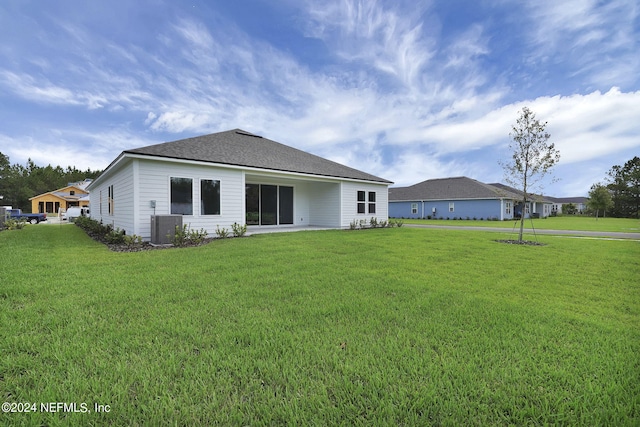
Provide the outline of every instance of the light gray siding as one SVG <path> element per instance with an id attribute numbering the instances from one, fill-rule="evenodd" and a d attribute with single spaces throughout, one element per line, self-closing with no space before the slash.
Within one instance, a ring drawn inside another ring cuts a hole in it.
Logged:
<path id="1" fill-rule="evenodd" d="M 204 165 L 196 165 L 187 163 L 160 161 L 141 159 L 138 174 L 139 208 L 139 230 L 137 234 L 148 240 L 150 236 L 150 219 L 152 215 L 166 215 L 171 214 L 170 195 L 170 178 L 192 178 L 193 194 L 193 215 L 183 215 L 183 224 L 197 230 L 203 228 L 213 237 L 217 227 L 229 230 L 234 222 L 244 225 L 244 188 L 242 171 L 234 169 L 222 168 Z M 220 181 L 220 215 L 200 215 L 200 183 L 203 179 Z M 152 201 L 155 201 L 155 208 L 152 207 Z"/>
<path id="2" fill-rule="evenodd" d="M 341 201 L 340 196 L 340 183 L 326 182 L 313 182 L 308 185 L 309 206 L 310 214 L 310 225 L 326 227 L 341 227 L 340 206 Z"/>
<path id="3" fill-rule="evenodd" d="M 127 234 L 134 234 L 134 195 L 133 162 L 125 162 L 120 168 L 113 178 L 105 181 L 98 186 L 91 189 L 90 194 L 90 216 L 94 219 L 101 222 L 106 225 L 110 225 L 115 229 L 125 230 Z M 109 204 L 108 200 L 109 186 L 113 186 L 113 212 L 109 213 Z"/>
<path id="4" fill-rule="evenodd" d="M 372 217 L 379 221 L 388 221 L 388 185 L 384 184 L 363 183 L 353 182 L 342 182 L 342 196 L 341 203 L 342 207 L 341 228 L 347 228 L 354 220 L 358 221 L 363 220 L 369 221 Z M 358 191 L 365 191 L 365 213 L 358 213 L 357 208 L 358 202 L 357 197 Z M 371 192 L 376 192 L 375 213 L 369 213 L 369 201 L 368 197 Z"/>

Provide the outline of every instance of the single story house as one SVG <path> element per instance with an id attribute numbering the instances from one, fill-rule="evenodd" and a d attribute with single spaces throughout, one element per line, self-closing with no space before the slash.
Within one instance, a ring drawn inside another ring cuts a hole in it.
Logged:
<path id="1" fill-rule="evenodd" d="M 247 225 L 248 229 L 317 226 L 331 228 L 348 228 L 352 221 L 374 217 L 379 221 L 388 220 L 388 187 L 392 182 L 242 130 L 237 129 L 123 151 L 88 188 L 90 195 L 91 217 L 125 231 L 129 235 L 135 234 L 149 241 L 151 236 L 151 217 L 157 215 L 181 215 L 184 223 L 197 230 L 203 228 L 213 236 L 217 227 L 229 230 L 234 223 Z"/>
<path id="2" fill-rule="evenodd" d="M 85 207 L 89 206 L 89 193 L 86 189 L 91 182 L 90 178 L 77 183 L 71 183 L 65 187 L 35 196 L 29 199 L 32 204 L 32 208 L 31 212 L 36 213 L 59 213 L 65 211 L 71 207 Z"/>
<path id="3" fill-rule="evenodd" d="M 550 216 L 552 213 L 553 202 L 547 197 L 543 195 L 533 194 L 529 194 L 528 197 L 529 201 L 525 210 L 525 219 L 530 216 L 544 218 Z M 524 193 L 520 190 L 514 188 L 500 183 L 493 183 L 489 185 L 497 187 L 505 191 L 517 194 L 520 198 L 521 201 Z M 520 217 L 521 213 L 521 204 L 516 205 L 515 213 L 516 217 Z"/>
<path id="4" fill-rule="evenodd" d="M 562 209 L 563 205 L 573 204 L 576 209 L 576 213 L 581 214 L 585 212 L 587 208 L 587 204 L 588 198 L 586 197 L 563 197 L 565 198 L 547 197 L 552 203 L 552 213 L 557 214 L 562 213 Z"/>
<path id="5" fill-rule="evenodd" d="M 408 187 L 395 187 L 389 188 L 389 216 L 398 218 L 447 219 L 459 218 L 466 219 L 513 219 L 515 214 L 514 208 L 521 196 L 515 193 L 462 176 L 449 178 L 427 180 Z"/>

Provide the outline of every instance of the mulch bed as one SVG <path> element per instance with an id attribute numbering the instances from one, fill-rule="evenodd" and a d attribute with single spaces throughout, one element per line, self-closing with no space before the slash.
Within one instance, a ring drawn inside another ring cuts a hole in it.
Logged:
<path id="1" fill-rule="evenodd" d="M 127 244 L 112 244 L 106 243 L 99 239 L 94 239 L 106 245 L 111 251 L 116 252 L 137 252 L 155 250 L 178 248 L 189 247 L 202 246 L 207 244 L 214 240 L 214 238 L 208 238 L 199 243 L 188 243 L 181 246 L 167 245 L 153 245 L 148 242 L 144 242 L 139 244 L 125 245 Z"/>
<path id="2" fill-rule="evenodd" d="M 205 238 L 199 243 L 187 243 L 181 246 L 167 245 L 153 245 L 149 242 L 145 242 L 128 245 L 126 244 L 115 244 L 109 243 L 105 240 L 104 236 L 88 232 L 85 230 L 88 236 L 94 240 L 105 245 L 113 252 L 136 252 L 167 249 L 182 247 L 192 247 L 205 245 L 216 239 L 214 238 Z"/>
<path id="3" fill-rule="evenodd" d="M 524 241 L 514 240 L 495 240 L 496 242 L 501 243 L 519 245 L 541 246 L 545 246 L 547 245 L 539 242 L 530 241 L 522 240 Z"/>

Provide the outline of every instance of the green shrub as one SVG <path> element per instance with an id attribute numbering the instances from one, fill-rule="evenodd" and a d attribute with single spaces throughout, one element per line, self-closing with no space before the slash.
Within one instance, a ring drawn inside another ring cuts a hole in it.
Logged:
<path id="1" fill-rule="evenodd" d="M 232 230 L 235 237 L 241 237 L 245 235 L 247 230 L 247 228 L 246 224 L 242 225 L 238 224 L 235 221 L 232 226 Z"/>
<path id="2" fill-rule="evenodd" d="M 225 228 L 220 229 L 219 226 L 216 226 L 216 228 L 215 232 L 218 238 L 222 238 L 223 239 L 228 237 L 229 235 L 229 231 Z"/>
<path id="3" fill-rule="evenodd" d="M 9 219 L 5 221 L 4 227 L 9 230 L 19 230 L 24 228 L 27 224 L 26 220 Z"/>
<path id="4" fill-rule="evenodd" d="M 125 241 L 125 231 L 118 228 L 114 229 L 116 230 L 111 230 L 107 232 L 104 236 L 106 243 L 113 244 L 123 244 Z"/>
<path id="5" fill-rule="evenodd" d="M 175 232 L 172 237 L 169 233 L 167 236 L 171 241 L 174 246 L 185 246 L 187 242 L 188 227 L 186 223 L 182 227 L 178 226 L 175 227 Z"/>
<path id="6" fill-rule="evenodd" d="M 190 230 L 188 235 L 188 239 L 190 243 L 195 244 L 200 244 L 205 240 L 208 235 L 207 231 L 203 228 L 199 229 L 201 230 Z"/>
<path id="7" fill-rule="evenodd" d="M 124 235 L 124 244 L 125 244 L 130 247 L 140 245 L 144 242 L 143 241 L 142 237 L 134 234 L 135 235 Z"/>
<path id="8" fill-rule="evenodd" d="M 175 246 L 181 247 L 182 246 L 193 245 L 197 245 L 202 243 L 208 234 L 202 227 L 200 230 L 191 230 L 190 225 L 184 224 L 182 227 L 176 226 L 175 234 L 171 239 L 171 243 Z"/>

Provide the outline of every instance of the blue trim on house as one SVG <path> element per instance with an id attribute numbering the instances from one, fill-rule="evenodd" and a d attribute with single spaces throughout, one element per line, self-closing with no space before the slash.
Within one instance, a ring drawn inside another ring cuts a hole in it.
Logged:
<path id="1" fill-rule="evenodd" d="M 415 201 L 389 202 L 389 217 L 400 218 L 406 218 L 425 219 L 429 217 L 439 219 L 467 218 L 472 219 L 513 219 L 514 207 L 514 202 L 510 200 L 486 199 L 480 199 L 478 200 L 463 200 Z M 412 211 L 412 205 L 416 208 L 417 212 Z M 507 208 L 507 203 L 511 203 L 509 211 Z M 449 210 L 452 206 L 453 211 Z"/>

